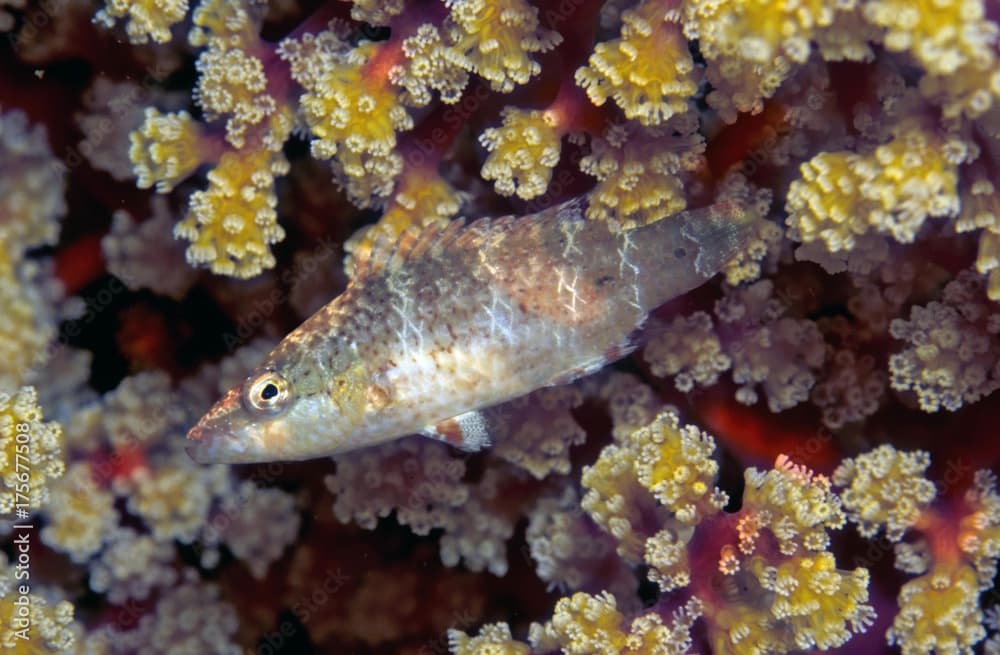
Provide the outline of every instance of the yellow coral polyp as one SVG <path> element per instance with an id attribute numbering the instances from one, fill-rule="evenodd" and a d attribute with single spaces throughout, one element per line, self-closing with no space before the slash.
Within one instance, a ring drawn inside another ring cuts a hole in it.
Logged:
<path id="1" fill-rule="evenodd" d="M 204 46 L 212 44 L 224 48 L 245 46 L 257 39 L 259 24 L 267 8 L 267 0 L 202 0 L 192 16 L 193 27 L 187 39 L 193 46 Z"/>
<path id="2" fill-rule="evenodd" d="M 935 485 L 925 477 L 925 472 L 930 463 L 930 455 L 924 451 L 903 452 L 887 444 L 854 458 L 846 458 L 834 472 L 832 481 L 839 486 L 847 487 L 841 495 L 850 520 L 857 524 L 860 535 L 871 538 L 884 526 L 889 541 L 899 541 L 906 529 L 916 523 L 921 513 L 936 496 Z"/>
<path id="3" fill-rule="evenodd" d="M 971 117 L 979 117 L 1000 100 L 1000 72 L 996 50 L 998 26 L 986 17 L 984 0 L 940 0 L 917 2 L 906 0 L 877 0 L 864 3 L 863 14 L 870 23 L 885 30 L 884 43 L 887 50 L 910 53 L 927 72 L 920 84 L 921 93 L 944 105 L 945 114 L 954 117 L 964 113 Z"/>
<path id="4" fill-rule="evenodd" d="M 530 649 L 527 644 L 516 641 L 512 638 L 509 626 L 505 623 L 487 624 L 481 628 L 478 635 L 471 637 L 460 630 L 452 629 L 448 631 L 449 647 L 453 655 L 529 655 Z"/>
<path id="5" fill-rule="evenodd" d="M 516 193 L 521 199 L 530 199 L 543 194 L 548 187 L 554 168 L 559 161 L 561 132 L 554 114 L 541 110 L 523 110 L 508 105 L 501 111 L 502 127 L 488 128 L 480 135 L 479 141 L 490 153 L 484 163 L 481 172 L 484 179 L 493 180 L 497 193 L 507 196 Z"/>
<path id="6" fill-rule="evenodd" d="M 787 1 L 753 0 L 736 0 L 729 2 L 714 0 L 693 0 L 684 4 L 684 31 L 689 39 L 698 39 L 701 51 L 708 62 L 707 77 L 715 89 L 708 96 L 708 103 L 717 109 L 726 122 L 734 122 L 738 111 L 760 112 L 763 107 L 762 99 L 770 97 L 790 74 L 794 65 L 805 63 L 810 55 L 812 40 L 818 41 L 825 54 L 832 58 L 864 59 L 871 54 L 865 40 L 873 34 L 857 28 L 855 1 L 832 3 L 822 0 Z"/>
<path id="7" fill-rule="evenodd" d="M 720 511 L 728 500 L 726 494 L 713 487 L 718 471 L 718 465 L 714 458 L 715 446 L 714 439 L 694 426 L 681 426 L 676 413 L 668 411 L 661 414 L 651 423 L 633 433 L 628 440 L 637 453 L 634 467 L 638 481 L 650 491 L 659 502 L 669 510 L 683 523 L 690 525 L 696 523 L 705 516 Z"/>
<path id="8" fill-rule="evenodd" d="M 621 38 L 597 44 L 585 67 L 578 69 L 575 77 L 578 84 L 586 90 L 589 97 L 598 107 L 612 97 L 628 118 L 638 120 L 644 125 L 659 125 L 674 115 L 687 111 L 689 99 L 698 91 L 698 77 L 672 3 L 661 0 L 647 0 L 635 8 L 623 12 Z"/>
<path id="9" fill-rule="evenodd" d="M 594 597 L 581 591 L 569 597 L 561 599 L 556 604 L 551 622 L 546 627 L 546 631 L 557 640 L 563 652 L 569 655 L 577 655 L 585 653 L 619 653 L 624 651 L 627 632 L 623 630 L 624 616 L 617 610 L 615 598 L 606 592 Z"/>
<path id="10" fill-rule="evenodd" d="M 629 622 L 618 609 L 615 598 L 607 592 L 594 596 L 581 592 L 557 601 L 552 620 L 543 625 L 532 624 L 529 637 L 537 653 L 559 649 L 566 655 L 680 655 L 688 653 L 691 646 L 690 628 L 702 612 L 702 604 L 694 598 L 673 613 L 673 624 L 665 624 L 663 619 L 655 610 L 636 617 Z"/>
<path id="11" fill-rule="evenodd" d="M 397 132 L 413 128 L 412 119 L 399 101 L 398 93 L 384 76 L 369 74 L 365 66 L 384 44 L 368 42 L 351 49 L 332 28 L 315 36 L 307 35 L 300 41 L 288 40 L 282 43 L 279 54 L 290 63 L 293 77 L 305 90 L 300 99 L 300 109 L 313 137 L 311 144 L 312 155 L 320 159 L 333 159 L 352 201 L 359 206 L 367 206 L 391 193 L 396 179 L 403 169 L 403 160 L 397 150 Z"/>
<path id="12" fill-rule="evenodd" d="M 978 601 L 979 587 L 975 572 L 967 565 L 939 565 L 926 574 L 904 584 L 898 595 L 899 609 L 886 635 L 889 644 L 898 646 L 903 655 L 923 655 L 927 653 L 971 653 L 974 645 L 985 637 L 986 633 L 982 625 L 983 617 Z"/>
<path id="13" fill-rule="evenodd" d="M 859 154 L 843 151 L 821 153 L 800 166 L 801 179 L 792 182 L 787 195 L 786 206 L 791 237 L 808 244 L 819 240 L 830 253 L 853 250 L 861 237 L 873 233 L 886 234 L 903 243 L 913 242 L 927 217 L 955 216 L 959 209 L 957 165 L 949 155 L 948 143 L 923 119 L 904 119 L 896 129 L 892 140 L 869 153 Z"/>
<path id="14" fill-rule="evenodd" d="M 388 70 L 389 81 L 403 90 L 399 97 L 405 104 L 416 107 L 422 107 L 430 103 L 434 89 L 439 92 L 442 102 L 450 104 L 458 102 L 468 82 L 468 73 L 456 64 L 453 57 L 449 57 L 448 46 L 437 27 L 431 24 L 423 24 L 417 30 L 415 34 L 403 40 L 402 49 L 406 59 L 405 63 L 395 65 Z"/>
<path id="15" fill-rule="evenodd" d="M 587 215 L 589 219 L 606 221 L 618 231 L 652 223 L 683 210 L 686 205 L 684 183 L 687 176 L 702 167 L 705 142 L 697 132 L 697 126 L 685 116 L 676 117 L 660 128 L 643 128 L 632 126 L 614 126 L 604 137 L 593 140 L 590 154 L 581 159 L 580 170 L 597 178 L 599 182 L 590 194 Z"/>
<path id="16" fill-rule="evenodd" d="M 0 389 L 13 389 L 25 381 L 45 363 L 49 354 L 48 346 L 55 335 L 55 329 L 45 314 L 45 306 L 37 278 L 39 274 L 33 262 L 16 262 L 22 253 L 7 253 L 0 242 Z"/>
<path id="17" fill-rule="evenodd" d="M 592 466 L 584 467 L 581 480 L 586 492 L 581 502 L 582 507 L 594 521 L 618 541 L 618 552 L 626 561 L 635 562 L 641 561 L 647 535 L 640 532 L 644 516 L 655 512 L 655 501 L 648 491 L 638 483 L 633 469 L 635 454 L 631 448 L 612 444 L 604 448 L 598 459 Z"/>
<path id="18" fill-rule="evenodd" d="M 21 515 L 21 509 L 29 513 L 40 508 L 48 500 L 53 481 L 62 476 L 65 469 L 64 457 L 62 451 L 62 430 L 58 423 L 43 421 L 41 410 L 37 403 L 37 393 L 33 387 L 21 387 L 14 395 L 0 391 L 0 515 Z"/>
<path id="19" fill-rule="evenodd" d="M 534 75 L 540 72 L 540 65 L 530 58 L 531 54 L 549 50 L 562 42 L 559 33 L 540 27 L 536 8 L 524 0 L 444 0 L 450 12 L 446 27 L 451 45 L 447 53 L 454 63 L 467 71 L 475 73 L 489 81 L 493 89 L 505 93 L 512 91 L 517 85 L 525 84 Z"/>
<path id="20" fill-rule="evenodd" d="M 269 246 L 284 239 L 284 230 L 276 223 L 274 177 L 288 172 L 288 163 L 282 154 L 255 149 L 248 152 L 241 151 L 227 152 L 221 158 L 218 165 L 208 174 L 209 186 L 207 190 L 195 192 L 191 197 L 187 216 L 175 226 L 174 234 L 191 242 L 187 250 L 188 262 L 198 265 L 207 265 L 215 273 L 247 279 L 276 264 Z"/>
<path id="21" fill-rule="evenodd" d="M 111 28 L 117 19 L 126 19 L 126 32 L 132 44 L 143 44 L 148 42 L 165 43 L 171 40 L 171 28 L 186 17 L 188 6 L 188 0 L 107 0 L 104 8 L 97 12 L 94 21 Z"/>
<path id="22" fill-rule="evenodd" d="M 975 265 L 977 271 L 988 276 L 987 294 L 991 301 L 1000 301 L 1000 192 L 984 172 L 971 181 L 962 197 L 962 210 L 956 222 L 956 231 L 963 232 L 981 229 L 977 258 Z"/>
<path id="23" fill-rule="evenodd" d="M 722 601 L 705 605 L 709 634 L 716 655 L 756 655 L 760 653 L 786 653 L 795 651 L 826 650 L 842 646 L 856 633 L 864 632 L 872 623 L 875 615 L 872 606 L 867 604 L 869 578 L 868 571 L 860 567 L 852 571 L 837 570 L 833 555 L 823 552 L 774 561 L 761 556 L 753 556 L 744 566 L 744 571 L 721 583 Z"/>
<path id="24" fill-rule="evenodd" d="M 98 552 L 109 537 L 118 520 L 118 516 L 114 508 L 114 497 L 112 493 L 100 487 L 94 477 L 94 471 L 89 464 L 81 462 L 72 465 L 64 476 L 53 486 L 50 501 L 47 506 L 48 523 L 41 532 L 42 541 L 52 548 L 66 554 L 75 562 L 82 563 L 87 561 Z"/>
<path id="25" fill-rule="evenodd" d="M 139 188 L 149 188 L 155 185 L 157 193 L 167 193 L 194 172 L 204 159 L 201 129 L 186 111 L 163 114 L 154 108 L 146 108 L 144 121 L 141 126 L 129 134 L 130 144 L 129 155 Z"/>
<path id="26" fill-rule="evenodd" d="M 793 558 L 776 566 L 765 566 L 758 569 L 758 579 L 762 587 L 775 594 L 770 610 L 773 617 L 787 627 L 793 635 L 791 640 L 798 649 L 806 650 L 812 648 L 826 650 L 841 646 L 851 638 L 853 632 L 864 632 L 873 622 L 874 612 L 871 606 L 867 605 L 869 577 L 868 569 L 859 567 L 852 571 L 838 571 L 833 554 L 823 552 L 815 555 Z"/>
<path id="27" fill-rule="evenodd" d="M 842 528 L 846 520 L 840 498 L 832 491 L 829 479 L 793 462 L 783 455 L 778 457 L 774 467 L 765 473 L 751 467 L 745 473 L 746 488 L 744 493 L 740 535 L 740 550 L 746 554 L 754 552 L 761 528 L 767 528 L 777 540 L 780 552 L 788 556 L 804 551 L 825 551 L 829 544 L 828 530 Z"/>
<path id="28" fill-rule="evenodd" d="M 264 124 L 278 109 L 277 100 L 267 92 L 267 80 L 261 59 L 240 48 L 224 48 L 212 46 L 200 55 L 196 64 L 199 76 L 194 95 L 209 120 L 225 117 L 226 122 L 226 140 L 235 148 L 242 148 L 247 142 L 248 132 L 255 126 Z M 283 138 L 277 142 L 279 148 Z"/>

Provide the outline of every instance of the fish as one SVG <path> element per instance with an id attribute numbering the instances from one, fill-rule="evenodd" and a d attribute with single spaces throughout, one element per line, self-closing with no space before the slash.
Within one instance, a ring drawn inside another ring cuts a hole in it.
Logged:
<path id="1" fill-rule="evenodd" d="M 243 382 L 230 390 L 188 431 L 187 453 L 198 463 L 245 463 L 326 457 L 419 433 L 469 451 L 481 450 L 492 443 L 487 409 L 546 386 L 569 383 L 629 354 L 638 346 L 636 336 L 651 310 L 709 280 L 746 246 L 759 219 L 737 201 L 724 201 L 621 232 L 586 217 L 587 197 L 579 196 L 537 213 L 407 228 L 397 239 L 381 238 L 356 263 L 355 275 L 344 291 L 286 336 Z"/>

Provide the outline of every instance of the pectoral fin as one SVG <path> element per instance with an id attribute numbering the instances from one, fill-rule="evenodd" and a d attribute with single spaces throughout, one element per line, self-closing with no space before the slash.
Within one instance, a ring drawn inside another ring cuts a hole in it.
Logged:
<path id="1" fill-rule="evenodd" d="M 475 410 L 460 414 L 425 428 L 419 433 L 425 436 L 442 441 L 465 451 L 474 452 L 491 446 L 487 416 L 481 411 Z"/>

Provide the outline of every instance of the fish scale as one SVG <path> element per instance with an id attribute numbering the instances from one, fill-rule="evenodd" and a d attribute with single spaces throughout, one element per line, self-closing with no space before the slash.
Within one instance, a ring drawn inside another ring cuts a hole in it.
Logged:
<path id="1" fill-rule="evenodd" d="M 374 245 L 370 255 L 357 263 L 356 275 L 346 291 L 291 332 L 237 390 L 232 391 L 191 430 L 189 451 L 196 460 L 237 462 L 316 457 L 363 447 L 417 432 L 472 450 L 489 443 L 488 425 L 476 412 L 548 385 L 571 381 L 629 353 L 635 347 L 630 338 L 652 309 L 713 277 L 743 246 L 753 231 L 754 219 L 732 201 L 678 214 L 648 226 L 615 233 L 604 223 L 585 220 L 586 198 L 580 197 L 536 214 L 406 230 L 394 244 L 384 239 Z M 262 411 L 254 405 L 270 400 L 251 396 L 271 379 L 282 389 L 281 406 Z"/>

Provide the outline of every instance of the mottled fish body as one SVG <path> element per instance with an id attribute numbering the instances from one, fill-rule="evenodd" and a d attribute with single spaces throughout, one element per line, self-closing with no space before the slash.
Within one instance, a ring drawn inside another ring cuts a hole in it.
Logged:
<path id="1" fill-rule="evenodd" d="M 368 258 L 358 262 L 355 278 L 345 291 L 287 336 L 246 381 L 229 392 L 189 431 L 191 457 L 202 462 L 243 462 L 303 459 L 335 454 L 419 432 L 470 450 L 488 444 L 488 429 L 477 410 L 513 399 L 543 386 L 566 382 L 594 371 L 632 351 L 630 336 L 653 308 L 705 282 L 739 251 L 752 231 L 752 221 L 735 203 L 723 203 L 673 216 L 648 226 L 613 234 L 604 223 L 585 220 L 586 199 L 577 198 L 534 215 L 462 222 L 406 232 L 394 243 L 377 243 Z"/>

